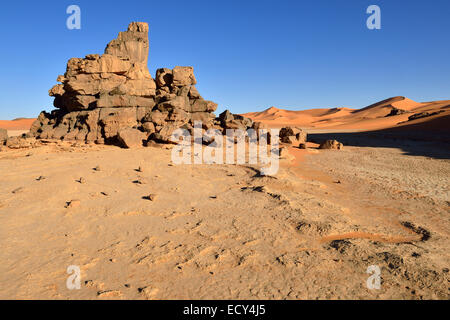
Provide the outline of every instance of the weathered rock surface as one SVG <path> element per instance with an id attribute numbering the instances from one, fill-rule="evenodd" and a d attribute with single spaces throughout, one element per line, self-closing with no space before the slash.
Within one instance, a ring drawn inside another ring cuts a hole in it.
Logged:
<path id="1" fill-rule="evenodd" d="M 332 149 L 339 150 L 343 149 L 343 144 L 339 142 L 336 140 L 328 140 L 320 144 L 319 149 Z"/>
<path id="2" fill-rule="evenodd" d="M 214 113 L 218 107 L 216 103 L 203 99 L 195 86 L 197 82 L 193 67 L 185 66 L 177 66 L 173 69 L 161 68 L 157 70 L 154 80 L 147 67 L 149 48 L 148 32 L 149 28 L 147 23 L 133 22 L 128 27 L 127 31 L 119 33 L 118 37 L 108 44 L 103 55 L 90 54 L 82 58 L 73 58 L 68 61 L 65 74 L 57 77 L 58 84 L 49 90 L 49 95 L 53 97 L 56 109 L 49 113 L 43 111 L 32 125 L 29 136 L 41 139 L 51 139 L 74 140 L 87 143 L 114 144 L 129 148 L 147 144 L 151 140 L 161 143 L 173 143 L 170 136 L 178 128 L 187 129 L 192 135 L 195 122 L 201 121 L 203 130 L 218 129 L 226 133 L 227 129 L 243 130 L 255 129 L 259 136 L 259 129 L 268 129 L 261 123 L 254 123 L 251 119 L 225 111 L 217 119 Z M 297 128 L 284 128 L 280 137 L 284 143 L 300 143 L 306 141 L 306 133 Z"/>
<path id="3" fill-rule="evenodd" d="M 4 144 L 4 143 L 8 138 L 7 130 L 5 129 L 0 128 L 0 145 Z"/>
<path id="4" fill-rule="evenodd" d="M 394 116 L 403 114 L 411 112 L 409 111 L 393 107 L 390 112 L 390 113 L 385 116 L 386 117 Z"/>
<path id="5" fill-rule="evenodd" d="M 68 61 L 65 74 L 57 77 L 58 84 L 49 90 L 49 95 L 55 98 L 54 105 L 57 109 L 50 113 L 42 112 L 31 128 L 30 135 L 40 139 L 58 139 L 113 144 L 117 144 L 127 147 L 132 147 L 140 132 L 145 139 L 152 138 L 161 142 L 168 142 L 171 134 L 175 129 L 182 127 L 191 130 L 195 121 L 201 121 L 206 129 L 213 127 L 215 117 L 213 113 L 217 108 L 217 104 L 203 99 L 194 86 L 197 82 L 192 67 L 177 66 L 173 70 L 165 68 L 157 70 L 155 80 L 151 76 L 147 66 L 149 47 L 148 34 L 149 28 L 147 23 L 133 22 L 129 26 L 127 31 L 119 33 L 118 37 L 108 44 L 103 55 L 91 54 L 83 58 L 73 58 Z"/>
<path id="6" fill-rule="evenodd" d="M 128 148 L 138 147 L 143 145 L 143 139 L 144 141 L 147 137 L 145 133 L 133 128 L 123 128 L 125 129 L 120 129 L 118 132 L 118 138 L 123 147 Z"/>
<path id="7" fill-rule="evenodd" d="M 440 113 L 444 112 L 444 110 L 438 110 L 440 111 L 430 112 L 424 112 L 416 113 L 411 116 L 408 117 L 408 121 L 412 121 L 418 119 L 424 118 L 436 115 Z"/>
<path id="8" fill-rule="evenodd" d="M 227 110 L 220 114 L 218 120 L 220 121 L 220 125 L 225 129 L 244 130 L 246 130 L 253 127 L 253 121 L 249 118 L 239 115 L 233 114 L 229 111 Z"/>
<path id="9" fill-rule="evenodd" d="M 306 143 L 307 139 L 307 133 L 301 129 L 296 127 L 285 127 L 281 129 L 279 134 L 281 142 L 289 144 L 295 144 Z"/>
<path id="10" fill-rule="evenodd" d="M 6 147 L 10 148 L 11 149 L 24 149 L 31 148 L 35 147 L 38 144 L 35 138 L 28 138 L 20 136 L 16 136 L 18 137 L 9 137 L 6 141 Z"/>

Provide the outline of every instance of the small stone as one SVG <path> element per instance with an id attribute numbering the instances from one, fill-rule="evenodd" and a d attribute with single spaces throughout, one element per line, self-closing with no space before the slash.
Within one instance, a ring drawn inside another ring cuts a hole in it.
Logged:
<path id="1" fill-rule="evenodd" d="M 159 290 L 158 288 L 150 287 L 152 286 L 148 286 L 143 288 L 138 288 L 138 292 L 144 296 L 144 298 L 151 300 L 151 299 L 155 299 L 156 295 L 158 294 Z"/>
<path id="2" fill-rule="evenodd" d="M 85 178 L 81 177 L 79 177 L 81 178 L 77 181 L 81 184 L 87 183 L 86 182 Z"/>
<path id="3" fill-rule="evenodd" d="M 81 205 L 81 201 L 79 200 L 72 200 L 66 204 L 65 208 L 76 208 L 80 206 Z"/>
<path id="4" fill-rule="evenodd" d="M 147 184 L 148 182 L 147 180 L 143 178 L 139 178 L 138 180 L 133 181 L 133 183 L 143 185 L 143 184 Z"/>
<path id="5" fill-rule="evenodd" d="M 156 194 L 151 194 L 149 195 L 145 197 L 143 197 L 147 200 L 154 201 L 156 200 L 157 196 Z"/>
<path id="6" fill-rule="evenodd" d="M 101 298 L 112 298 L 119 297 L 123 294 L 120 291 L 116 290 L 109 290 L 105 291 L 101 291 L 97 293 L 97 296 Z"/>
<path id="7" fill-rule="evenodd" d="M 20 187 L 12 191 L 13 194 L 17 194 L 23 192 L 24 188 L 22 187 Z"/>
<path id="8" fill-rule="evenodd" d="M 92 170 L 97 171 L 101 171 L 101 167 L 99 166 L 97 166 Z"/>
<path id="9" fill-rule="evenodd" d="M 37 181 L 41 181 L 46 179 L 47 178 L 43 176 L 39 176 L 36 180 Z"/>
<path id="10" fill-rule="evenodd" d="M 300 143 L 299 145 L 299 149 L 307 149 L 306 144 L 304 143 Z"/>

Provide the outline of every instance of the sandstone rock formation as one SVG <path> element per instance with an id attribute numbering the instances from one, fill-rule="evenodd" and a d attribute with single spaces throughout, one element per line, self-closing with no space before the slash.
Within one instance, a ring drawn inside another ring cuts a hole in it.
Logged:
<path id="1" fill-rule="evenodd" d="M 225 133 L 227 129 L 240 129 L 244 131 L 250 129 L 268 129 L 262 124 L 240 115 L 233 114 L 227 110 L 217 118 L 213 113 L 217 108 L 217 103 L 203 99 L 195 86 L 197 82 L 193 68 L 178 66 L 173 69 L 162 68 L 157 70 L 154 79 L 147 68 L 149 48 L 148 23 L 132 22 L 127 31 L 119 33 L 118 37 L 108 44 L 103 55 L 90 54 L 83 58 L 73 58 L 68 61 L 65 74 L 57 77 L 58 84 L 49 90 L 49 95 L 54 97 L 54 105 L 57 109 L 50 113 L 42 112 L 32 126 L 28 137 L 43 139 L 77 140 L 88 143 L 113 144 L 128 148 L 149 144 L 150 140 L 161 143 L 169 143 L 174 130 L 181 128 L 188 130 L 192 135 L 195 122 L 201 121 L 203 130 L 218 129 Z M 283 143 L 306 142 L 306 135 L 299 128 L 285 128 L 281 137 Z"/>
<path id="2" fill-rule="evenodd" d="M 389 114 L 388 113 L 385 117 L 395 116 L 400 115 L 406 113 L 410 112 L 409 111 L 401 109 L 394 107 L 393 106 Z"/>
<path id="3" fill-rule="evenodd" d="M 339 150 L 343 149 L 343 144 L 339 142 L 336 140 L 328 140 L 320 144 L 319 149 L 332 149 Z"/>
<path id="4" fill-rule="evenodd" d="M 192 67 L 176 67 L 172 70 L 164 68 L 157 70 L 155 80 L 150 74 L 147 66 L 149 46 L 148 35 L 148 23 L 132 22 L 126 32 L 120 32 L 118 38 L 111 41 L 107 46 L 103 55 L 91 54 L 83 58 L 73 58 L 68 61 L 65 74 L 57 78 L 58 83 L 48 92 L 54 99 L 54 105 L 57 109 L 50 113 L 42 112 L 31 128 L 30 135 L 42 139 L 57 139 L 114 144 L 119 144 L 126 147 L 135 146 L 137 141 L 151 139 L 167 143 L 173 131 L 181 127 L 192 131 L 194 121 L 201 120 L 205 129 L 213 127 L 215 118 L 214 112 L 217 108 L 217 104 L 203 99 L 195 87 L 196 81 Z"/>
<path id="5" fill-rule="evenodd" d="M 281 143 L 294 144 L 306 143 L 307 139 L 307 133 L 301 129 L 296 127 L 285 127 L 281 129 L 279 135 Z"/>
<path id="6" fill-rule="evenodd" d="M 230 111 L 227 110 L 225 111 L 219 115 L 219 119 L 221 127 L 225 129 L 243 130 L 247 130 L 248 128 L 252 128 L 253 124 L 252 120 L 243 116 L 239 115 L 232 114 Z"/>
<path id="7" fill-rule="evenodd" d="M 38 142 L 35 138 L 29 137 L 16 136 L 14 137 L 10 137 L 7 139 L 5 144 L 7 148 L 14 149 L 24 149 L 33 148 L 37 146 L 38 146 Z"/>
<path id="8" fill-rule="evenodd" d="M 439 111 L 431 112 L 424 112 L 416 113 L 411 116 L 408 117 L 408 121 L 412 121 L 415 120 L 432 116 L 436 115 L 440 113 L 445 112 L 444 110 L 437 110 Z"/>
<path id="9" fill-rule="evenodd" d="M 143 132 L 136 129 L 130 128 L 123 128 L 118 131 L 118 139 L 122 146 L 126 148 L 130 148 L 134 147 L 141 146 L 146 138 L 146 134 Z"/>
<path id="10" fill-rule="evenodd" d="M 5 129 L 0 128 L 0 145 L 3 145 L 8 138 L 7 130 Z"/>

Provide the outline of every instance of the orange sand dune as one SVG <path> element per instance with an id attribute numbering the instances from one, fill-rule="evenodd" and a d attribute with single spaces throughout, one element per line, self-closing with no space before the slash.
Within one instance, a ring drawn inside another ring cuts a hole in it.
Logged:
<path id="1" fill-rule="evenodd" d="M 8 130 L 29 130 L 32 124 L 36 119 L 22 118 L 18 118 L 20 119 L 8 120 L 0 120 L 0 128 L 2 128 Z"/>
<path id="2" fill-rule="evenodd" d="M 306 128 L 329 129 L 339 129 L 343 130 L 348 129 L 366 131 L 408 126 L 413 124 L 424 123 L 433 119 L 450 116 L 450 100 L 437 101 L 420 103 L 404 97 L 398 96 L 381 101 L 361 109 L 339 108 L 331 108 L 327 109 L 321 108 L 297 111 L 292 111 L 280 109 L 273 107 L 261 112 L 248 113 L 243 115 L 257 121 L 262 122 L 272 127 L 276 127 L 286 125 L 294 125 Z M 410 121 L 407 120 L 412 115 L 424 112 L 430 113 L 440 112 L 439 114 Z M 392 116 L 387 116 L 393 109 L 402 109 L 405 113 Z M 423 128 L 429 127 L 427 124 L 420 127 Z M 450 127 L 447 122 L 443 127 Z"/>

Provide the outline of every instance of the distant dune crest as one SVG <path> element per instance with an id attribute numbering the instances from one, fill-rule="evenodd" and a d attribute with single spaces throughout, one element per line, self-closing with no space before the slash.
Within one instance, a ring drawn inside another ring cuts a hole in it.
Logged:
<path id="1" fill-rule="evenodd" d="M 345 129 L 374 130 L 408 126 L 414 124 L 422 123 L 421 129 L 450 130 L 444 121 L 435 121 L 436 119 L 450 116 L 450 100 L 445 100 L 419 103 L 403 96 L 396 96 L 373 104 L 361 109 L 341 108 L 318 108 L 296 111 L 288 110 L 272 107 L 261 112 L 246 113 L 244 115 L 255 121 L 259 121 L 271 126 L 295 125 L 307 128 L 328 129 Z M 425 124 L 433 120 L 433 125 L 428 126 Z M 436 126 L 437 123 L 445 123 L 442 125 Z"/>

